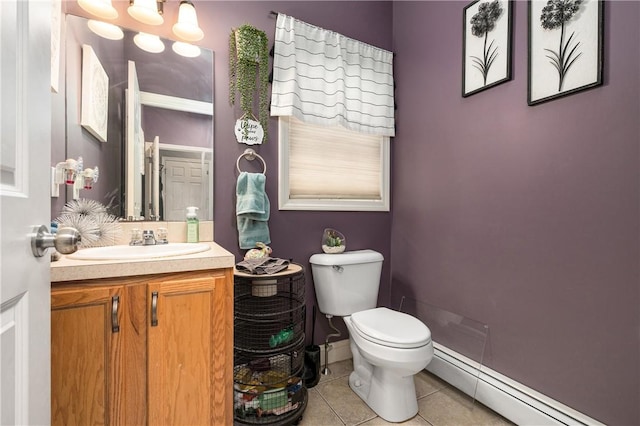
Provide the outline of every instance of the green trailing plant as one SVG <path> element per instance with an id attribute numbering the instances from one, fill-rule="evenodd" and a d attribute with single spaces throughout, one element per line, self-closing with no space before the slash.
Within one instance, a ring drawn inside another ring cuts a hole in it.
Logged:
<path id="1" fill-rule="evenodd" d="M 269 56 L 268 49 L 268 40 L 266 33 L 247 23 L 237 28 L 232 30 L 229 39 L 229 100 L 231 105 L 235 105 L 236 97 L 236 91 L 240 96 L 240 107 L 244 114 L 243 120 L 248 121 L 253 116 L 253 107 L 256 91 L 259 99 L 258 120 L 263 128 L 264 134 L 263 140 L 267 141 L 268 109 L 268 60 Z M 244 125 L 243 130 L 244 137 L 248 136 L 248 126 Z"/>

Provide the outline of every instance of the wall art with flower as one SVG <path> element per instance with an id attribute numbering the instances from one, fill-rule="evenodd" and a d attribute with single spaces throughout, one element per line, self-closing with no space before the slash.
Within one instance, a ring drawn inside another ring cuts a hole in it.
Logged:
<path id="1" fill-rule="evenodd" d="M 528 104 L 533 105 L 601 85 L 602 81 L 603 37 L 603 0 L 528 0 L 529 9 Z"/>
<path id="2" fill-rule="evenodd" d="M 476 0 L 465 7 L 463 13 L 463 59 L 462 96 L 466 97 L 509 80 L 511 79 L 512 0 Z"/>

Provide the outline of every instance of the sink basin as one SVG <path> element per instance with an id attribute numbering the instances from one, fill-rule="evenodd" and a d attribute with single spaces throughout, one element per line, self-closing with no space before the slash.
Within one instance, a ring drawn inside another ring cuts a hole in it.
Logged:
<path id="1" fill-rule="evenodd" d="M 120 245 L 80 249 L 67 257 L 71 259 L 84 260 L 123 260 L 146 259 L 179 256 L 197 253 L 209 250 L 210 246 L 205 243 L 171 243 L 158 245 L 138 246 Z"/>

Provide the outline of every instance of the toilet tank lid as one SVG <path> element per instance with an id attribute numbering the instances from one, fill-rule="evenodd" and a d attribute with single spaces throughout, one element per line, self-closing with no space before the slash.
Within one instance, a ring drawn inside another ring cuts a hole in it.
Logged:
<path id="1" fill-rule="evenodd" d="M 336 254 L 327 254 L 325 253 L 315 254 L 311 256 L 309 261 L 311 264 L 327 266 L 340 265 L 357 264 L 377 262 L 381 262 L 385 259 L 382 254 L 370 249 L 365 250 L 349 251 Z"/>

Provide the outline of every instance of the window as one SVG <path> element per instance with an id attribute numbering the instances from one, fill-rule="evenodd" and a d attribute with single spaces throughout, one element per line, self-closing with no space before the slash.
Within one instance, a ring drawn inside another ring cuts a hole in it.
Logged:
<path id="1" fill-rule="evenodd" d="M 327 127 L 304 123 L 292 117 L 280 116 L 279 121 L 279 210 L 384 211 L 389 211 L 390 150 L 389 137 L 365 134 L 344 129 L 340 127 Z"/>

